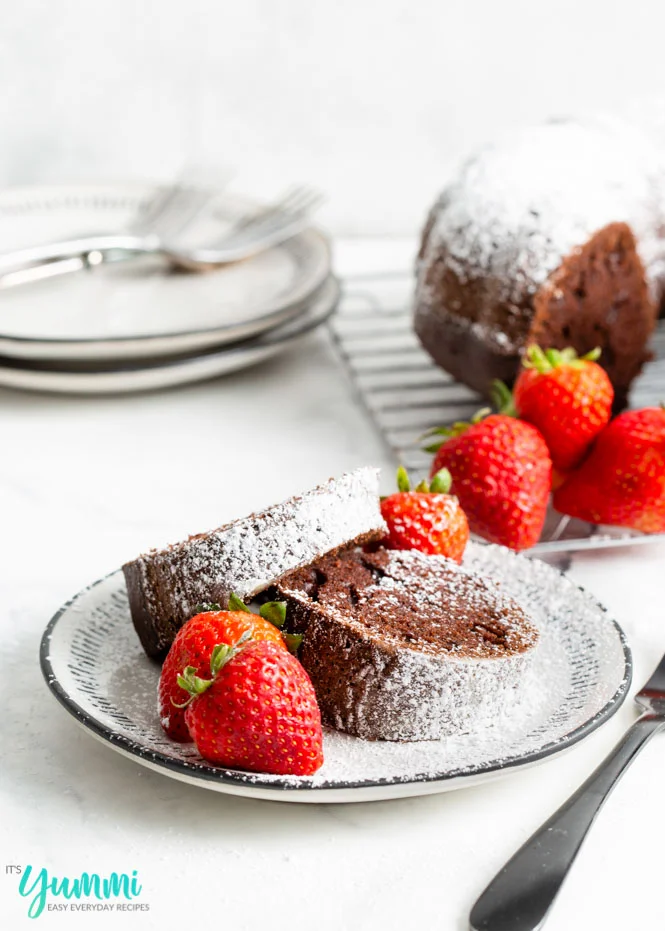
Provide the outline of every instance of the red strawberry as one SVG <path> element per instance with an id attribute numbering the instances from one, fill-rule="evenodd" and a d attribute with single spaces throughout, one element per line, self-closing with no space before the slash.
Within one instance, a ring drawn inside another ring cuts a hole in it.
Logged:
<path id="1" fill-rule="evenodd" d="M 278 606 L 274 603 L 262 608 L 263 616 L 253 615 L 236 596 L 231 596 L 230 603 L 235 611 L 207 610 L 194 616 L 178 631 L 163 665 L 158 688 L 158 705 L 161 724 L 168 736 L 177 741 L 186 742 L 191 740 L 185 722 L 184 709 L 175 707 L 187 699 L 187 693 L 177 684 L 177 677 L 185 666 L 192 666 L 198 675 L 207 675 L 213 650 L 217 643 L 233 644 L 248 630 L 252 630 L 254 639 L 268 640 L 286 649 L 283 637 L 275 624 L 284 623 L 284 605 Z M 272 612 L 273 622 L 266 619 Z M 220 606 L 208 606 L 215 609 Z"/>
<path id="2" fill-rule="evenodd" d="M 275 643 L 251 640 L 247 632 L 232 646 L 220 643 L 213 652 L 210 665 L 212 679 L 204 680 L 197 677 L 193 667 L 186 668 L 178 681 L 192 696 L 185 712 L 186 723 L 199 752 L 204 759 L 221 766 L 278 774 L 311 775 L 319 769 L 323 762 L 321 718 L 313 687 L 307 674 L 296 658 Z"/>
<path id="3" fill-rule="evenodd" d="M 595 361 L 600 355 L 599 348 L 579 358 L 574 349 L 549 349 L 544 351 L 536 346 L 530 346 L 527 350 L 513 390 L 514 405 L 517 415 L 539 429 L 548 445 L 554 467 L 558 470 L 567 471 L 577 466 L 583 458 L 591 443 L 610 420 L 614 391 L 607 373 Z"/>
<path id="4" fill-rule="evenodd" d="M 382 515 L 388 527 L 388 536 L 383 544 L 394 549 L 415 549 L 428 554 L 446 556 L 460 563 L 469 537 L 468 522 L 457 498 L 449 494 L 452 480 L 448 469 L 443 469 L 432 478 L 431 483 L 423 482 L 411 491 L 408 473 L 401 466 L 397 474 L 398 492 L 381 500 Z"/>
<path id="5" fill-rule="evenodd" d="M 606 524 L 627 527 L 650 533 L 665 531 L 665 409 L 660 407 L 625 412 L 614 419 L 599 436 L 589 456 L 578 470 L 570 474 L 563 486 L 554 495 L 554 506 L 559 512 L 596 524 Z"/>
<path id="6" fill-rule="evenodd" d="M 444 467 L 449 470 L 453 478 L 452 489 L 467 517 L 471 531 L 488 540 L 518 550 L 533 546 L 539 539 L 545 518 L 551 485 L 552 463 L 543 437 L 535 427 L 513 417 L 501 414 L 486 416 L 487 411 L 481 411 L 468 423 L 461 423 L 435 431 L 447 437 L 440 446 L 428 447 L 432 451 L 437 450 L 431 470 L 433 476 Z"/>
<path id="7" fill-rule="evenodd" d="M 556 491 L 566 480 L 569 474 L 568 472 L 561 471 L 553 467 L 552 476 L 552 492 Z"/>

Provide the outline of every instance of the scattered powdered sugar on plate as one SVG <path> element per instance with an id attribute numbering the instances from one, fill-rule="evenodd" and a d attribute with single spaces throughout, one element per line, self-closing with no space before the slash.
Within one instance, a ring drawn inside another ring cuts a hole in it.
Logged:
<path id="1" fill-rule="evenodd" d="M 594 599 L 553 568 L 537 560 L 518 556 L 500 547 L 470 543 L 464 565 L 491 580 L 518 601 L 541 634 L 532 663 L 519 686 L 520 699 L 505 716 L 469 734 L 440 740 L 407 743 L 371 742 L 327 730 L 324 737 L 325 766 L 313 777 L 285 777 L 226 770 L 204 763 L 193 746 L 170 742 L 160 727 L 155 698 L 160 667 L 144 655 L 131 623 L 123 577 L 119 571 L 83 591 L 59 612 L 48 627 L 42 643 L 42 667 L 48 683 L 64 706 L 98 737 L 173 776 L 223 791 L 276 797 L 280 790 L 296 801 L 303 789 L 340 789 L 362 786 L 386 787 L 463 777 L 474 777 L 545 755 L 569 744 L 608 717 L 621 703 L 630 682 L 630 662 L 623 633 Z M 334 800 L 322 792 L 306 793 L 308 800 Z M 406 794 L 388 789 L 385 794 Z"/>

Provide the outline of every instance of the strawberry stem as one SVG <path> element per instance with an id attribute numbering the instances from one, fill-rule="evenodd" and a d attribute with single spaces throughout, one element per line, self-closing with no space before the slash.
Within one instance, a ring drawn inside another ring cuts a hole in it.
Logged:
<path id="1" fill-rule="evenodd" d="M 492 413 L 491 408 L 486 407 L 479 410 L 471 417 L 470 421 L 458 421 L 449 426 L 443 426 L 430 429 L 420 436 L 420 440 L 435 436 L 442 436 L 444 439 L 436 443 L 422 447 L 424 451 L 430 453 L 436 453 L 447 439 L 457 437 Z"/>
<path id="2" fill-rule="evenodd" d="M 472 417 L 470 421 L 470 425 L 475 425 L 480 422 L 492 413 L 491 408 L 489 407 L 485 407 L 478 410 Z"/>
<path id="3" fill-rule="evenodd" d="M 522 362 L 523 367 L 527 369 L 534 369 L 541 374 L 547 374 L 557 363 L 552 361 L 552 354 L 556 350 L 543 351 L 538 345 L 530 345 L 526 350 Z"/>
<path id="4" fill-rule="evenodd" d="M 211 673 L 214 678 L 224 665 L 240 652 L 243 645 L 253 638 L 253 628 L 251 627 L 244 631 L 235 644 L 231 645 L 220 643 L 215 646 L 212 652 L 210 664 Z"/>
<path id="5" fill-rule="evenodd" d="M 452 484 L 452 476 L 450 472 L 447 468 L 441 468 L 433 477 L 429 485 L 429 490 L 431 493 L 442 494 L 449 494 Z"/>
<path id="6" fill-rule="evenodd" d="M 498 413 L 508 416 L 517 417 L 517 412 L 515 406 L 512 392 L 508 386 L 502 380 L 496 379 L 491 382 L 490 394 L 492 402 L 497 409 Z"/>
<path id="7" fill-rule="evenodd" d="M 560 350 L 554 348 L 542 349 L 536 345 L 530 345 L 526 350 L 522 360 L 523 367 L 527 369 L 534 369 L 540 374 L 545 374 L 562 365 L 571 365 L 578 368 L 585 362 L 594 362 L 601 356 L 601 349 L 597 347 L 580 357 L 574 348 L 570 347 Z"/>
<path id="8" fill-rule="evenodd" d="M 397 473 L 397 486 L 399 492 L 406 492 L 410 491 L 411 487 L 410 479 L 406 470 L 403 466 L 399 466 Z"/>
<path id="9" fill-rule="evenodd" d="M 196 675 L 196 667 L 188 666 L 176 677 L 177 684 L 185 691 L 190 694 L 184 703 L 177 703 L 171 698 L 172 705 L 177 708 L 186 708 L 194 698 L 202 694 L 211 686 L 220 670 L 241 651 L 243 647 L 253 636 L 253 628 L 249 627 L 233 645 L 222 643 L 216 644 L 212 651 L 210 661 L 211 679 L 204 679 Z"/>
<path id="10" fill-rule="evenodd" d="M 178 675 L 176 680 L 178 685 L 185 691 L 189 693 L 189 696 L 184 703 L 176 703 L 171 697 L 171 702 L 174 707 L 182 709 L 188 706 L 195 697 L 203 693 L 212 685 L 213 679 L 205 679 L 201 678 L 196 675 L 196 667 L 192 666 L 186 666 L 182 673 Z"/>
<path id="11" fill-rule="evenodd" d="M 413 490 L 417 493 L 428 494 L 432 493 L 441 494 L 448 494 L 452 483 L 452 477 L 448 469 L 444 468 L 437 473 L 432 479 L 431 482 L 426 479 L 422 479 Z M 397 484 L 399 493 L 407 493 L 411 491 L 411 484 L 408 475 L 404 467 L 400 466 L 397 475 Z"/>
<path id="12" fill-rule="evenodd" d="M 204 613 L 212 612 L 221 611 L 221 605 L 217 603 L 199 603 L 194 609 L 194 616 Z"/>

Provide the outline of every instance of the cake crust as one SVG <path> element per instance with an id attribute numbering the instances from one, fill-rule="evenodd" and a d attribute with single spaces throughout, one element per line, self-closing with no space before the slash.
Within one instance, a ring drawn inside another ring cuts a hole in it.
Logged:
<path id="1" fill-rule="evenodd" d="M 381 539 L 386 529 L 380 513 L 378 493 L 378 469 L 363 468 L 329 481 L 302 495 L 293 497 L 267 510 L 233 522 L 209 532 L 195 535 L 177 544 L 145 554 L 123 566 L 132 619 L 141 643 L 149 656 L 159 659 L 165 656 L 180 626 L 192 616 L 198 603 L 215 602 L 225 606 L 232 591 L 247 601 L 287 573 L 341 547 Z"/>

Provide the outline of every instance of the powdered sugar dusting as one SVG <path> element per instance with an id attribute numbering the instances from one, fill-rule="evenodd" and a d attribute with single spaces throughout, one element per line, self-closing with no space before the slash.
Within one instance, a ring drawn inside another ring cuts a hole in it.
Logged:
<path id="1" fill-rule="evenodd" d="M 380 536 L 385 530 L 378 499 L 378 470 L 370 468 L 360 468 L 281 503 L 260 514 L 254 514 L 161 551 L 149 553 L 124 567 L 133 596 L 153 619 L 157 630 L 163 625 L 165 632 L 161 648 L 169 646 L 168 632 L 172 633 L 182 621 L 191 616 L 197 603 L 216 602 L 225 605 L 232 591 L 246 598 L 264 589 L 282 575 L 360 537 Z"/>
<path id="2" fill-rule="evenodd" d="M 437 641 L 414 639 L 410 644 L 410 649 L 437 654 L 443 651 L 452 654 L 463 652 L 466 657 L 481 657 L 494 654 L 500 655 L 513 651 L 520 652 L 536 645 L 537 633 L 520 606 L 489 578 L 478 575 L 442 556 L 430 556 L 414 550 L 406 551 L 391 551 L 387 553 L 386 575 L 366 593 L 371 597 L 374 593 L 407 592 L 413 599 L 414 608 L 421 617 L 431 618 L 437 631 Z M 446 626 L 452 616 L 457 627 L 468 625 L 470 637 L 461 638 L 457 629 L 451 640 L 446 637 Z M 483 620 L 491 619 L 500 621 L 500 630 L 493 632 L 483 627 Z M 395 612 L 400 611 L 400 603 L 396 598 L 393 603 Z"/>
<path id="3" fill-rule="evenodd" d="M 463 283 L 476 279 L 487 279 L 492 299 L 486 302 L 487 309 L 498 302 L 519 305 L 527 295 L 534 293 L 566 257 L 609 223 L 626 222 L 637 237 L 639 251 L 653 285 L 662 272 L 665 207 L 665 172 L 659 151 L 636 128 L 605 117 L 579 122 L 558 122 L 518 132 L 502 144 L 489 146 L 467 162 L 454 182 L 445 190 L 432 214 L 432 229 L 420 267 L 422 273 L 435 261 L 443 261 Z M 500 340 L 504 349 L 512 346 L 505 334 L 496 334 L 497 326 L 487 326 L 481 315 L 472 325 L 483 338 Z M 419 274 L 419 298 L 425 305 L 433 297 L 425 273 Z"/>
<path id="4" fill-rule="evenodd" d="M 371 786 L 464 776 L 471 778 L 486 771 L 568 743 L 569 736 L 621 702 L 627 688 L 627 671 L 622 634 L 594 599 L 545 563 L 520 557 L 498 547 L 469 544 L 465 566 L 493 579 L 507 595 L 516 599 L 539 630 L 540 639 L 529 673 L 519 682 L 520 700 L 504 717 L 485 722 L 471 733 L 436 741 L 413 743 L 369 742 L 327 730 L 324 742 L 325 764 L 314 777 L 282 777 L 222 770 L 202 762 L 193 746 L 174 743 L 164 736 L 155 704 L 159 666 L 145 657 L 131 625 L 122 575 L 118 572 L 82 593 L 62 614 L 47 640 L 50 683 L 56 682 L 79 719 L 92 721 L 112 743 L 169 772 L 201 780 L 201 784 L 223 789 L 223 780 L 232 781 L 231 790 L 251 794 L 272 788 L 295 800 L 334 800 L 334 793 L 299 794 L 303 788 L 341 788 L 358 783 Z"/>
<path id="5" fill-rule="evenodd" d="M 519 604 L 493 584 L 444 558 L 411 551 L 381 551 L 369 555 L 356 551 L 317 562 L 314 571 L 321 581 L 314 592 L 309 581 L 299 585 L 297 580 L 312 569 L 289 576 L 278 589 L 303 625 L 302 662 L 314 683 L 324 722 L 364 739 L 407 741 L 434 739 L 472 731 L 507 713 L 520 697 L 520 684 L 530 665 L 538 634 Z"/>

